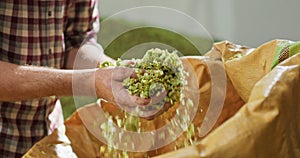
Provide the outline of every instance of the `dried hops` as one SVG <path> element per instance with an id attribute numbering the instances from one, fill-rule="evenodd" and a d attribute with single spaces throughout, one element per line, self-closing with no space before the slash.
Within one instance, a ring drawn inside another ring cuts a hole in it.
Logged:
<path id="1" fill-rule="evenodd" d="M 180 99 L 181 88 L 186 84 L 186 80 L 184 78 L 184 70 L 180 59 L 178 56 L 176 51 L 171 52 L 171 53 L 166 50 L 162 50 L 157 48 L 155 49 L 151 49 L 146 52 L 145 56 L 141 59 L 137 59 L 135 63 L 132 67 L 134 68 L 138 78 L 128 78 L 124 81 L 124 85 L 128 90 L 130 94 L 142 97 L 143 98 L 147 98 L 155 95 L 158 96 L 161 92 L 167 91 L 167 95 L 164 99 L 165 102 L 169 102 L 173 104 Z"/>
<path id="2" fill-rule="evenodd" d="M 130 65 L 122 65 L 120 58 L 117 62 L 117 66 L 127 66 L 135 69 L 136 77 L 132 78 L 128 78 L 123 81 L 124 85 L 130 94 L 144 98 L 150 98 L 148 97 L 158 96 L 162 93 L 167 92 L 167 94 L 161 102 L 154 106 L 150 107 L 151 108 L 155 107 L 159 108 L 163 103 L 168 102 L 172 105 L 176 102 L 180 100 L 180 96 L 183 86 L 187 84 L 184 76 L 188 74 L 184 70 L 182 63 L 176 51 L 170 52 L 167 50 L 163 50 L 157 48 L 148 50 L 142 59 L 133 59 L 134 64 Z M 99 67 L 105 67 L 112 66 L 112 63 L 107 62 L 103 62 Z"/>

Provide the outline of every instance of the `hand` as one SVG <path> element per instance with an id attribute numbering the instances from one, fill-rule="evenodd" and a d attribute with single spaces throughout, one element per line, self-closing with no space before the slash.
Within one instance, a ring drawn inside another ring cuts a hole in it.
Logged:
<path id="1" fill-rule="evenodd" d="M 131 104 L 130 106 L 123 107 L 125 110 L 127 112 L 145 119 L 150 120 L 151 120 L 158 116 L 162 114 L 166 111 L 171 107 L 171 104 L 168 102 L 163 102 L 165 97 L 166 97 L 168 92 L 166 91 L 163 92 L 159 94 L 161 95 L 156 96 L 152 96 L 146 99 L 151 101 L 146 105 L 135 105 Z M 140 97 L 132 95 L 130 95 L 130 100 L 133 101 L 140 99 Z"/>
<path id="2" fill-rule="evenodd" d="M 134 97 L 128 93 L 128 92 L 123 85 L 123 80 L 134 75 L 134 70 L 130 68 L 122 67 L 110 67 L 108 68 L 98 69 L 96 72 L 96 92 L 97 96 L 117 105 L 124 106 L 130 106 L 132 105 L 137 106 L 141 106 L 146 105 L 150 103 L 150 99 L 146 99 L 138 97 Z"/>
<path id="3" fill-rule="evenodd" d="M 166 91 L 162 93 L 158 96 L 154 96 L 149 98 L 143 98 L 136 96 L 130 95 L 127 89 L 123 85 L 123 80 L 129 77 L 137 77 L 133 69 L 124 67 L 110 67 L 108 68 L 100 69 L 96 71 L 96 90 L 97 96 L 102 98 L 114 104 L 120 106 L 124 110 L 129 113 L 133 114 L 146 119 L 152 119 L 156 116 L 160 115 L 170 107 L 170 102 L 163 105 L 161 109 L 154 109 L 150 110 L 146 108 L 149 106 L 154 105 L 158 103 L 167 95 Z M 137 108 L 139 112 L 136 113 Z"/>

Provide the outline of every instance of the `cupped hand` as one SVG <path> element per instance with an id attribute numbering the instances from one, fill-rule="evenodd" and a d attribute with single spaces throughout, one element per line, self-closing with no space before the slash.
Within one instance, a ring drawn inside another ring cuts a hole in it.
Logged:
<path id="1" fill-rule="evenodd" d="M 97 96 L 102 98 L 118 106 L 127 112 L 149 120 L 153 119 L 157 116 L 161 114 L 169 108 L 171 104 L 166 102 L 160 109 L 150 109 L 146 107 L 151 106 L 161 102 L 167 94 L 167 91 L 164 92 L 157 96 L 153 96 L 148 98 L 143 98 L 129 94 L 128 90 L 123 86 L 123 80 L 129 77 L 136 77 L 134 69 L 125 67 L 107 67 L 109 68 L 98 69 L 96 72 L 96 92 Z M 132 63 L 131 61 L 127 63 Z M 138 113 L 137 111 L 138 108 Z"/>
<path id="2" fill-rule="evenodd" d="M 133 103 L 130 99 L 131 95 L 128 92 L 123 85 L 123 80 L 127 78 L 132 76 L 134 74 L 134 70 L 130 68 L 122 67 L 110 67 L 108 68 L 98 69 L 96 72 L 96 77 L 95 81 L 96 91 L 97 96 L 102 98 L 110 102 L 118 105 L 123 106 L 131 104 L 138 105 L 145 105 L 151 102 L 147 99 L 141 98 L 137 98 Z"/>

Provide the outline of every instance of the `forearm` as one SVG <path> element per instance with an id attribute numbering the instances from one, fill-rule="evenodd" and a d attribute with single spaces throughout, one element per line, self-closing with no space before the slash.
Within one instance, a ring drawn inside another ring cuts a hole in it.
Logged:
<path id="1" fill-rule="evenodd" d="M 87 81 L 87 82 L 82 82 L 77 86 L 82 86 L 87 88 L 88 81 L 93 79 L 92 73 L 96 70 L 85 71 L 85 72 L 69 70 L 61 70 L 49 68 L 30 66 L 20 66 L 0 61 L 0 101 L 9 101 L 26 100 L 30 99 L 56 95 L 57 96 L 69 96 L 73 94 L 72 89 L 72 78 L 75 72 L 77 75 L 78 80 Z"/>

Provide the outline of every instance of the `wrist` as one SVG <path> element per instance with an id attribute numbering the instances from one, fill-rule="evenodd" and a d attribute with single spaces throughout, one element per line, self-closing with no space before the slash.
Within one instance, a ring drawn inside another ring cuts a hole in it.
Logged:
<path id="1" fill-rule="evenodd" d="M 96 93 L 95 84 L 95 74 L 97 70 L 98 69 L 84 69 L 82 70 L 72 70 L 71 85 L 71 89 L 72 95 L 77 96 L 88 96 L 92 97 L 96 96 L 95 91 Z"/>
<path id="2" fill-rule="evenodd" d="M 111 74 L 112 76 L 111 70 L 113 69 L 107 68 L 99 68 L 101 69 L 97 69 L 95 77 L 95 85 L 94 85 L 96 88 L 96 95 L 100 98 L 102 98 L 110 102 L 114 103 L 114 99 L 112 85 L 112 81 Z"/>

